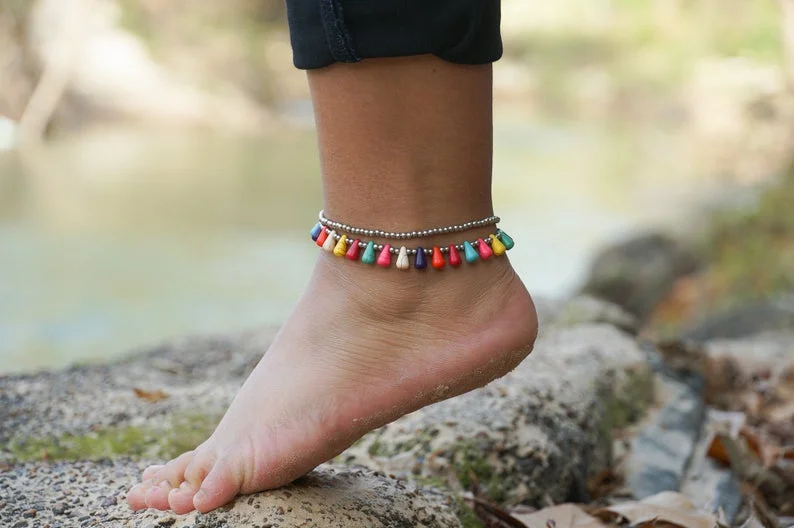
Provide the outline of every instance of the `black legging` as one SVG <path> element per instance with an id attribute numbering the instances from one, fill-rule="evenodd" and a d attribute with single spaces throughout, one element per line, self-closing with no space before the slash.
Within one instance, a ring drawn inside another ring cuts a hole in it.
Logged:
<path id="1" fill-rule="evenodd" d="M 321 68 L 336 62 L 355 62 L 365 58 L 406 56 L 431 53 L 451 62 L 465 64 L 482 64 L 498 60 L 502 53 L 500 26 L 500 0 L 286 0 L 295 67 L 303 69 Z"/>

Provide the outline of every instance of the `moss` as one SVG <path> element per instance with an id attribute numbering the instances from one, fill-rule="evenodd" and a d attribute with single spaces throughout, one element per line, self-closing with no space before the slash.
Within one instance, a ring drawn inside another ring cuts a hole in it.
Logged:
<path id="1" fill-rule="evenodd" d="M 40 460 L 45 458 L 49 460 L 87 460 L 125 456 L 136 458 L 172 458 L 185 451 L 192 450 L 212 432 L 217 420 L 203 415 L 186 414 L 175 417 L 163 428 L 132 427 L 134 426 L 100 428 L 82 435 L 74 434 L 66 434 L 59 437 L 43 438 L 30 438 L 22 440 L 12 440 L 9 444 L 9 450 L 13 459 L 20 461 Z"/>
<path id="2" fill-rule="evenodd" d="M 383 456 L 387 453 L 385 453 L 383 445 L 377 437 L 370 445 L 367 450 L 370 456 Z"/>
<path id="3" fill-rule="evenodd" d="M 608 401 L 605 421 L 609 429 L 617 429 L 622 428 L 640 419 L 654 398 L 654 384 L 652 371 L 646 369 L 634 371 L 626 371 L 626 380 L 621 384 L 620 391 L 616 391 Z"/>
<path id="4" fill-rule="evenodd" d="M 484 528 L 484 524 L 482 521 L 469 506 L 458 497 L 455 497 L 454 511 L 463 528 Z"/>
<path id="5" fill-rule="evenodd" d="M 493 467 L 489 464 L 482 449 L 474 441 L 465 441 L 458 444 L 454 449 L 453 463 L 458 480 L 465 489 L 471 489 L 476 481 L 488 497 L 495 502 L 502 502 L 506 497 L 505 482 L 495 474 Z"/>

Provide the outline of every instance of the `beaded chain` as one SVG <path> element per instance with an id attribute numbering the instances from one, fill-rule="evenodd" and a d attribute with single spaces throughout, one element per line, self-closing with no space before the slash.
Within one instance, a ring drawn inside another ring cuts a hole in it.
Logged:
<path id="1" fill-rule="evenodd" d="M 427 229 L 418 231 L 404 232 L 389 232 L 375 229 L 361 228 L 355 227 L 328 219 L 324 216 L 324 212 L 322 209 L 319 214 L 319 222 L 322 226 L 347 232 L 352 234 L 390 239 L 407 239 L 422 238 L 442 234 L 456 233 L 484 226 L 497 224 L 502 220 L 497 216 L 490 216 L 479 220 L 471 221 L 456 225 Z"/>
<path id="2" fill-rule="evenodd" d="M 421 270 L 428 267 L 428 256 L 433 269 L 443 269 L 447 263 L 454 268 L 458 268 L 464 260 L 469 264 L 496 256 L 500 256 L 514 247 L 514 240 L 500 229 L 487 237 L 442 247 L 422 248 L 394 247 L 390 244 L 377 244 L 372 240 L 365 242 L 353 236 L 358 235 L 391 239 L 407 239 L 422 238 L 440 234 L 455 233 L 498 223 L 500 219 L 495 216 L 451 226 L 408 232 L 390 232 L 374 229 L 359 228 L 329 220 L 321 210 L 318 222 L 310 232 L 312 240 L 324 250 L 337 256 L 371 265 L 375 264 L 385 268 L 392 267 L 392 255 L 396 255 L 395 267 L 402 270 L 408 270 L 411 266 L 409 256 L 413 257 L 413 268 Z M 463 259 L 459 253 L 463 251 Z"/>

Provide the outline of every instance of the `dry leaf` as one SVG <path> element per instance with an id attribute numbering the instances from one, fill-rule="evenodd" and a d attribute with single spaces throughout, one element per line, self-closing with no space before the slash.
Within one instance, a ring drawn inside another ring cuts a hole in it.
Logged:
<path id="1" fill-rule="evenodd" d="M 133 388 L 135 396 L 146 401 L 150 403 L 155 403 L 160 401 L 169 397 L 169 395 L 162 390 L 148 391 L 143 389 L 137 388 Z"/>
<path id="2" fill-rule="evenodd" d="M 726 466 L 730 466 L 730 458 L 726 449 L 721 435 L 715 434 L 712 438 L 707 451 L 707 457 L 712 459 Z"/>
<path id="3" fill-rule="evenodd" d="M 578 506 L 574 504 L 563 504 L 554 506 L 529 514 L 514 514 L 514 517 L 523 523 L 529 528 L 545 528 L 552 525 L 558 528 L 606 528 L 607 526 L 596 518 L 589 515 Z"/>
<path id="4" fill-rule="evenodd" d="M 690 500 L 682 494 L 674 492 L 663 492 L 638 502 L 630 502 L 616 505 L 601 509 L 596 512 L 597 517 L 603 520 L 610 521 L 618 520 L 640 526 L 650 526 L 661 527 L 666 526 L 679 528 L 714 528 L 717 524 L 717 518 L 712 514 L 698 511 Z"/>

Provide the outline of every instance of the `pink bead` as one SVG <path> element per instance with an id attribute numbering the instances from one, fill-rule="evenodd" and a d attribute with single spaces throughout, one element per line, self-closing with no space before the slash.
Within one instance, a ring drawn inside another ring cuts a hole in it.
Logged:
<path id="1" fill-rule="evenodd" d="M 390 254 L 391 245 L 385 244 L 378 257 L 376 262 L 378 266 L 385 267 L 390 267 L 391 263 L 391 252 Z"/>
<path id="2" fill-rule="evenodd" d="M 484 260 L 489 258 L 494 254 L 491 248 L 482 238 L 478 238 L 478 249 L 480 257 Z"/>

